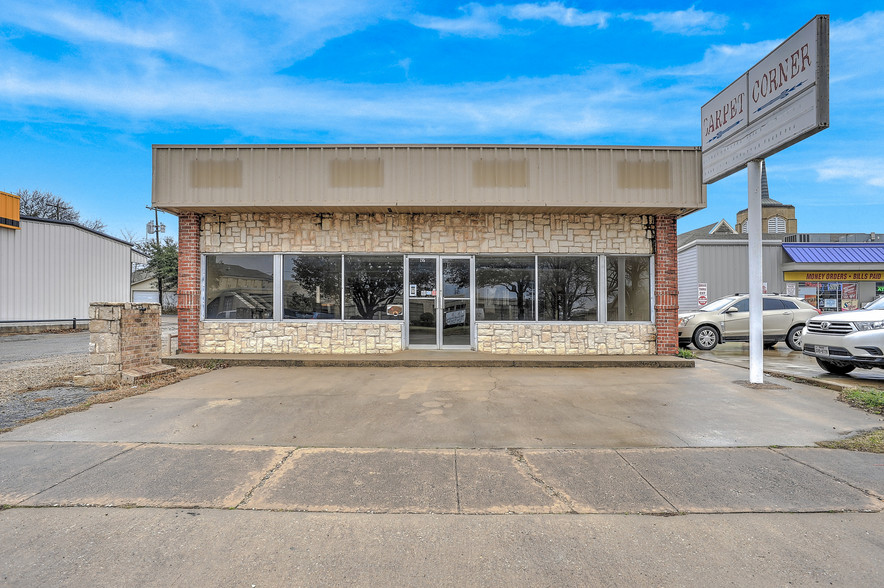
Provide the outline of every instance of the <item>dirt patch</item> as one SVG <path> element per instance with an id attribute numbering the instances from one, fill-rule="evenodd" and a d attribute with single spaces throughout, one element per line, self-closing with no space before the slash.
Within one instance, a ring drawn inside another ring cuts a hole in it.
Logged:
<path id="1" fill-rule="evenodd" d="M 50 388 L 15 392 L 0 399 L 0 433 L 10 430 L 15 427 L 48 418 L 52 418 L 73 412 L 86 410 L 94 404 L 109 403 L 145 393 L 206 372 L 211 370 L 203 367 L 181 368 L 174 372 L 160 376 L 135 385 L 127 385 L 107 390 L 98 390 L 89 388 L 70 386 L 57 386 Z"/>

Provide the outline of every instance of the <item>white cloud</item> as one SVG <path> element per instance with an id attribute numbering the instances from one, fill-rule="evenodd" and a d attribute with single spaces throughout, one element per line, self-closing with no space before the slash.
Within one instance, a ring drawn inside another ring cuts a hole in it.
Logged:
<path id="1" fill-rule="evenodd" d="M 725 29 L 728 23 L 728 18 L 721 14 L 699 10 L 692 7 L 686 10 L 648 13 L 644 14 L 623 14 L 620 18 L 644 21 L 650 23 L 655 31 L 672 34 L 693 35 L 719 34 Z"/>
<path id="2" fill-rule="evenodd" d="M 820 181 L 840 181 L 847 180 L 874 187 L 884 187 L 884 159 L 871 157 L 847 158 L 832 157 L 825 160 L 817 166 L 818 177 Z"/>
<path id="3" fill-rule="evenodd" d="M 518 20 L 552 20 L 558 24 L 564 26 L 596 27 L 604 28 L 611 14 L 603 11 L 594 11 L 584 12 L 574 8 L 567 8 L 560 2 L 551 2 L 544 4 L 528 3 L 518 4 L 508 11 L 508 17 Z"/>
<path id="4" fill-rule="evenodd" d="M 225 71 L 262 70 L 271 71 L 310 55 L 330 40 L 370 26 L 383 18 L 399 17 L 404 7 L 395 0 L 375 0 L 369 3 L 358 0 L 332 0 L 268 1 L 249 4 L 228 0 L 207 3 L 196 0 L 155 0 L 144 3 L 120 4 L 113 18 L 63 0 L 49 3 L 14 2 L 0 14 L 0 24 L 8 24 L 77 45 L 83 53 L 95 51 L 103 61 L 107 52 L 146 49 L 192 63 Z"/>
<path id="5" fill-rule="evenodd" d="M 450 18 L 420 14 L 410 20 L 417 27 L 432 29 L 444 34 L 488 38 L 515 31 L 506 27 L 507 21 L 538 21 L 551 20 L 562 26 L 577 27 L 593 27 L 604 28 L 610 16 L 608 12 L 598 11 L 584 12 L 574 8 L 567 8 L 561 2 L 537 3 L 523 3 L 512 6 L 497 4 L 488 7 L 475 2 L 459 7 L 464 16 Z"/>
<path id="6" fill-rule="evenodd" d="M 503 13 L 500 6 L 488 8 L 476 3 L 471 3 L 458 8 L 464 15 L 456 18 L 449 18 L 419 14 L 411 19 L 412 24 L 421 28 L 432 29 L 444 34 L 458 35 L 468 37 L 494 37 L 499 35 L 503 32 L 503 28 L 498 21 Z"/>

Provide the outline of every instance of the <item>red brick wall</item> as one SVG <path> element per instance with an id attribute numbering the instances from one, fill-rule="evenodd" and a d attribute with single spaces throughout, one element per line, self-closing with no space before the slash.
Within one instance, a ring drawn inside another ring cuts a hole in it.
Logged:
<path id="1" fill-rule="evenodd" d="M 199 338 L 198 334 L 200 310 L 199 306 L 200 296 L 200 253 L 199 248 L 201 217 L 195 213 L 182 213 L 179 217 L 178 302 L 178 342 L 179 350 L 183 353 L 196 353 L 199 349 Z"/>
<path id="2" fill-rule="evenodd" d="M 126 304 L 121 309 L 120 341 L 121 363 L 122 370 L 149 365 L 159 364 L 161 341 L 160 313 L 158 304 Z"/>
<path id="3" fill-rule="evenodd" d="M 655 292 L 655 318 L 657 334 L 656 339 L 657 355 L 675 355 L 678 351 L 678 332 L 677 328 L 678 316 L 677 244 L 676 217 L 669 215 L 657 215 L 656 220 Z"/>

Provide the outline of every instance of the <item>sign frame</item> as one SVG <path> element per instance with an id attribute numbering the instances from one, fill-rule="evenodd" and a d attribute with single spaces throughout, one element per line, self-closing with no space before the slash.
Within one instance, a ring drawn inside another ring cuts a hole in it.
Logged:
<path id="1" fill-rule="evenodd" d="M 764 159 L 828 127 L 829 123 L 829 15 L 817 15 L 701 108 L 701 143 L 703 184 L 713 183 L 744 168 L 750 161 Z"/>

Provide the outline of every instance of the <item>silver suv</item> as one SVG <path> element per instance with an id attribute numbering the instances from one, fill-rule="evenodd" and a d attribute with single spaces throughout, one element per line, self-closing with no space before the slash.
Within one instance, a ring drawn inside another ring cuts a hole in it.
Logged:
<path id="1" fill-rule="evenodd" d="M 808 322 L 803 335 L 804 354 L 815 357 L 819 366 L 830 373 L 839 374 L 849 373 L 857 367 L 867 369 L 875 367 L 884 369 L 884 296 L 876 300 L 861 310 L 835 313 L 818 317 Z"/>
<path id="2" fill-rule="evenodd" d="M 749 341 L 749 294 L 734 294 L 711 302 L 698 311 L 679 314 L 679 346 L 686 347 L 689 343 L 701 350 L 711 350 L 719 343 L 730 341 Z M 770 348 L 783 339 L 791 349 L 798 351 L 802 349 L 801 343 L 802 331 L 806 322 L 820 313 L 818 309 L 803 300 L 787 296 L 775 295 L 763 295 L 763 344 L 765 348 Z"/>

